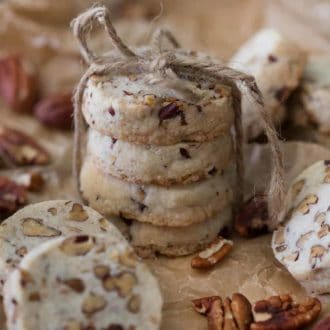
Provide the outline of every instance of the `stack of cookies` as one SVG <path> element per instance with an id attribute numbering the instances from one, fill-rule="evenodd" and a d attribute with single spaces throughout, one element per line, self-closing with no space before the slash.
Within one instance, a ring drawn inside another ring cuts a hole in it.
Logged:
<path id="1" fill-rule="evenodd" d="M 160 80 L 150 84 L 148 75 L 124 68 L 108 74 L 91 76 L 86 83 L 82 105 L 82 111 L 89 128 L 87 150 L 80 175 L 80 187 L 83 197 L 91 206 L 107 216 L 114 215 L 130 220 L 130 234 L 132 243 L 140 254 L 147 255 L 156 252 L 172 256 L 189 254 L 200 250 L 217 237 L 219 233 L 231 221 L 231 214 L 233 167 L 233 143 L 230 131 L 234 120 L 232 105 L 231 90 L 227 87 L 211 81 L 199 83 L 177 77 L 174 84 L 165 84 Z M 192 101 L 187 102 L 183 94 L 191 96 Z M 192 58 L 201 55 L 194 53 L 188 53 Z"/>

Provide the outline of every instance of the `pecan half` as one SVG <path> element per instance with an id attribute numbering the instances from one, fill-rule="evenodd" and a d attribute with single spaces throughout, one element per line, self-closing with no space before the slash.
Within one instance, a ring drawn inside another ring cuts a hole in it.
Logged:
<path id="1" fill-rule="evenodd" d="M 4 126 L 0 125 L 0 160 L 7 165 L 12 166 L 40 165 L 44 165 L 49 164 L 50 158 L 47 152 L 31 137 L 17 130 Z"/>
<path id="2" fill-rule="evenodd" d="M 53 95 L 42 100 L 35 106 L 34 111 L 36 118 L 46 126 L 50 128 L 61 129 L 71 129 L 73 126 L 73 110 L 72 95 L 68 93 L 69 94 L 59 94 Z"/>
<path id="3" fill-rule="evenodd" d="M 0 60 L 0 96 L 9 107 L 15 111 L 20 112 L 30 112 L 37 99 L 38 94 L 37 91 L 37 80 L 30 64 L 19 56 L 15 55 L 16 56 L 8 56 Z"/>
<path id="4" fill-rule="evenodd" d="M 319 322 L 313 329 L 314 330 L 329 330 L 330 328 L 330 316 L 327 317 Z"/>
<path id="5" fill-rule="evenodd" d="M 207 248 L 192 259 L 191 264 L 191 268 L 203 269 L 207 269 L 217 264 L 231 251 L 233 246 L 233 242 L 225 239 L 219 236 L 216 240 L 209 244 Z"/>
<path id="6" fill-rule="evenodd" d="M 305 302 L 299 304 L 293 301 L 292 297 L 289 295 L 272 296 L 269 299 L 256 302 L 254 307 L 255 315 L 255 321 L 251 326 L 251 330 L 284 330 L 301 329 L 313 322 L 318 316 L 321 310 L 321 302 L 316 298 L 307 298 Z M 258 321 L 260 315 L 261 315 L 264 320 Z M 265 315 L 269 317 L 265 321 Z"/>
<path id="7" fill-rule="evenodd" d="M 269 232 L 269 226 L 268 219 L 269 221 L 268 212 L 268 207 L 266 197 L 264 194 L 259 193 L 244 202 L 239 212 L 236 217 L 234 222 L 234 226 L 236 230 L 241 236 L 246 237 L 255 237 L 262 234 Z"/>
<path id="8" fill-rule="evenodd" d="M 0 220 L 4 219 L 16 212 L 19 208 L 27 203 L 27 194 L 26 189 L 22 186 L 17 185 L 16 183 L 6 178 L 7 177 L 0 176 Z"/>
<path id="9" fill-rule="evenodd" d="M 228 296 L 223 300 L 218 296 L 214 296 L 197 299 L 192 301 L 194 309 L 199 313 L 207 317 L 208 321 L 209 330 L 248 330 L 253 320 L 251 304 L 249 302 L 242 294 L 234 293 L 231 300 Z"/>

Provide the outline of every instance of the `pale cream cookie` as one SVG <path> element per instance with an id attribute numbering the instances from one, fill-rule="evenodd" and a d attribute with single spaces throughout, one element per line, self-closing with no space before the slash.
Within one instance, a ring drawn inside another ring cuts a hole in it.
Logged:
<path id="1" fill-rule="evenodd" d="M 48 240 L 62 236 L 78 234 L 90 234 L 94 235 L 104 233 L 108 233 L 120 240 L 124 240 L 118 229 L 96 211 L 88 207 L 75 202 L 64 200 L 53 200 L 29 205 L 20 210 L 0 224 L 0 289 L 2 289 L 3 285 L 11 271 L 16 268 L 21 260 L 31 249 Z"/>
<path id="2" fill-rule="evenodd" d="M 232 138 L 230 134 L 205 143 L 194 142 L 180 143 L 169 146 L 159 146 L 135 144 L 114 139 L 110 137 L 102 135 L 94 130 L 90 130 L 88 135 L 87 152 L 92 157 L 97 160 L 99 166 L 104 172 L 121 179 L 140 184 L 153 184 L 167 186 L 174 184 L 181 183 L 186 184 L 210 177 L 215 170 L 220 171 L 228 167 L 229 162 L 232 158 L 233 150 Z"/>
<path id="3" fill-rule="evenodd" d="M 85 159 L 80 176 L 80 185 L 83 198 L 94 208 L 103 214 L 108 215 L 114 215 L 162 226 L 173 226 L 178 227 L 190 225 L 194 223 L 202 222 L 215 216 L 227 206 L 231 203 L 233 196 L 232 192 L 234 172 L 232 167 L 224 171 L 213 171 L 213 176 L 209 179 L 198 182 L 185 185 L 174 185 L 169 187 L 165 187 L 153 185 L 140 185 L 121 180 L 103 172 L 98 166 L 97 160 L 89 157 Z"/>
<path id="4" fill-rule="evenodd" d="M 229 230 L 232 217 L 231 207 L 227 207 L 218 215 L 213 218 L 203 222 L 184 227 L 177 227 L 155 226 L 151 224 L 134 221 L 130 227 L 131 242 L 138 254 L 145 257 L 158 253 L 169 256 L 179 256 L 191 254 L 201 250 L 216 238 L 221 231 Z"/>
<path id="5" fill-rule="evenodd" d="M 265 29 L 260 31 L 245 43 L 236 53 L 231 59 L 230 64 L 234 68 L 250 74 L 254 76 L 264 98 L 265 106 L 272 118 L 275 124 L 280 124 L 285 116 L 285 109 L 284 104 L 290 94 L 298 85 L 301 78 L 306 60 L 306 56 L 304 52 L 291 42 L 285 38 L 276 31 L 271 29 Z M 246 139 L 251 139 L 255 138 L 262 133 L 262 129 L 255 102 L 244 86 L 242 86 L 243 99 L 242 102 L 242 116 Z"/>
<path id="6" fill-rule="evenodd" d="M 330 269 L 330 256 L 329 252 L 330 240 L 330 161 L 319 161 L 305 170 L 294 180 L 289 189 L 286 201 L 285 214 L 285 221 L 273 234 L 272 246 L 276 259 L 281 262 L 296 279 L 311 293 L 321 294 L 330 292 L 330 283 L 329 279 Z"/>
<path id="7" fill-rule="evenodd" d="M 161 321 L 162 299 L 158 283 L 146 266 L 139 261 L 134 252 L 125 241 L 119 242 L 117 238 L 109 234 L 95 236 L 89 235 L 79 235 L 54 239 L 43 243 L 29 252 L 22 260 L 19 267 L 10 276 L 5 286 L 4 293 L 4 305 L 7 318 L 7 325 L 9 330 L 92 329 L 121 329 L 154 330 L 159 329 Z"/>

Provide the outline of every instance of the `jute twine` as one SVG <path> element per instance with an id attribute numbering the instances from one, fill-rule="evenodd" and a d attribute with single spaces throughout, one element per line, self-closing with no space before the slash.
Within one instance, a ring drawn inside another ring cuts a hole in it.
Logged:
<path id="1" fill-rule="evenodd" d="M 79 178 L 82 162 L 82 141 L 86 128 L 82 113 L 82 104 L 84 92 L 89 78 L 94 75 L 106 75 L 110 73 L 119 72 L 123 73 L 126 69 L 134 67 L 138 73 L 144 72 L 151 77 L 150 84 L 161 81 L 168 86 L 180 88 L 186 101 L 190 101 L 194 97 L 191 92 L 184 88 L 183 80 L 200 81 L 215 81 L 231 88 L 233 100 L 235 139 L 235 159 L 237 176 L 236 193 L 238 205 L 243 201 L 244 183 L 243 137 L 241 109 L 241 93 L 238 85 L 242 84 L 246 86 L 251 94 L 260 117 L 260 121 L 267 136 L 272 155 L 273 169 L 267 196 L 269 213 L 272 227 L 275 227 L 278 222 L 278 216 L 283 206 L 284 194 L 284 171 L 282 154 L 278 137 L 268 113 L 265 109 L 262 96 L 254 77 L 224 66 L 206 60 L 190 59 L 186 57 L 179 59 L 176 55 L 177 50 L 180 46 L 175 37 L 168 30 L 159 30 L 154 34 L 150 43 L 151 51 L 139 55 L 132 51 L 119 37 L 111 22 L 108 9 L 103 6 L 95 6 L 79 16 L 72 22 L 73 32 L 78 41 L 81 54 L 90 67 L 81 79 L 75 91 L 74 100 L 75 107 L 74 116 L 75 129 L 74 138 L 74 144 L 73 171 L 77 186 L 78 193 L 80 194 L 80 182 Z M 97 56 L 88 46 L 86 38 L 92 27 L 93 23 L 98 23 L 104 27 L 118 53 L 114 55 Z M 171 45 L 172 49 L 164 49 L 163 45 L 165 40 Z"/>

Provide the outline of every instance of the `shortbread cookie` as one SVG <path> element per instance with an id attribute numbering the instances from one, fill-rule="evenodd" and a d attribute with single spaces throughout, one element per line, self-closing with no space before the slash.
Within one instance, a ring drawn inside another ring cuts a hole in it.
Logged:
<path id="1" fill-rule="evenodd" d="M 170 85 L 157 81 L 144 73 L 129 72 L 114 72 L 110 75 L 95 75 L 89 78 L 84 93 L 82 108 L 85 119 L 89 126 L 103 134 L 124 141 L 136 143 L 160 145 L 169 145 L 184 142 L 203 142 L 211 140 L 221 135 L 226 135 L 233 124 L 233 118 L 232 101 L 230 88 L 219 84 L 203 82 L 199 83 L 177 78 L 177 82 L 172 79 Z M 193 95 L 193 101 L 184 101 L 184 95 Z"/>
<path id="2" fill-rule="evenodd" d="M 25 254 L 38 245 L 46 241 L 57 237 L 78 234 L 89 234 L 94 235 L 108 232 L 119 240 L 125 240 L 117 228 L 104 218 L 97 212 L 90 208 L 74 202 L 61 200 L 55 201 L 48 201 L 30 205 L 20 210 L 0 224 L 0 291 L 9 274 L 19 263 Z"/>
<path id="3" fill-rule="evenodd" d="M 122 329 L 151 330 L 159 329 L 161 320 L 162 298 L 157 282 L 146 266 L 139 262 L 133 251 L 126 242 L 118 242 L 117 238 L 109 234 L 94 236 L 82 235 L 58 238 L 44 243 L 31 251 L 23 258 L 19 268 L 12 273 L 6 283 L 4 291 L 4 305 L 7 317 L 8 330 L 86 329 Z"/>
<path id="4" fill-rule="evenodd" d="M 258 85 L 264 97 L 265 105 L 267 110 L 270 114 L 277 125 L 284 119 L 285 112 L 283 105 L 290 94 L 297 86 L 303 71 L 306 59 L 304 52 L 297 47 L 274 30 L 268 29 L 264 29 L 259 32 L 244 44 L 231 59 L 231 66 L 242 71 L 255 76 Z M 252 98 L 243 86 L 243 99 L 242 112 L 246 139 L 253 139 L 262 133 L 262 129 L 256 108 Z"/>
<path id="5" fill-rule="evenodd" d="M 121 179 L 140 184 L 153 184 L 167 186 L 179 183 L 189 183 L 210 177 L 215 168 L 219 171 L 227 168 L 232 156 L 233 151 L 232 138 L 230 134 L 223 136 L 211 141 L 203 143 L 192 142 L 188 143 L 180 143 L 170 146 L 160 146 L 136 144 L 113 139 L 110 137 L 102 135 L 96 131 L 90 130 L 88 138 L 87 152 L 96 160 L 104 172 Z"/>
<path id="6" fill-rule="evenodd" d="M 320 294 L 330 292 L 330 284 L 329 280 L 330 272 L 330 256 L 329 252 L 330 236 L 330 161 L 319 161 L 302 172 L 293 182 L 289 189 L 286 201 L 286 219 L 283 225 L 274 232 L 272 245 L 275 256 L 304 287 L 310 292 Z"/>
<path id="7" fill-rule="evenodd" d="M 201 223 L 194 224 L 189 226 L 177 228 L 173 227 L 155 226 L 150 224 L 133 221 L 130 228 L 131 238 L 131 242 L 137 252 L 142 256 L 148 256 L 157 253 L 163 254 L 169 256 L 179 256 L 191 254 L 201 250 L 214 240 L 222 230 L 229 229 L 232 214 L 230 206 L 228 207 L 214 218 Z"/>
<path id="8" fill-rule="evenodd" d="M 299 99 L 298 101 L 299 105 L 306 113 L 310 121 L 318 126 L 320 131 L 330 133 L 330 56 L 315 55 L 314 56 L 310 56 L 306 66 L 300 90 L 298 94 Z"/>
<path id="9" fill-rule="evenodd" d="M 232 201 L 232 188 L 233 184 L 232 179 L 233 174 L 232 168 L 222 172 L 215 172 L 212 178 L 196 183 L 185 185 L 176 185 L 169 187 L 164 187 L 152 185 L 139 185 L 118 179 L 110 175 L 104 173 L 91 158 L 87 158 L 84 163 L 81 172 L 80 178 L 82 195 L 90 205 L 105 215 L 114 215 L 162 226 L 185 226 L 204 221 L 214 216 L 226 207 Z"/>

